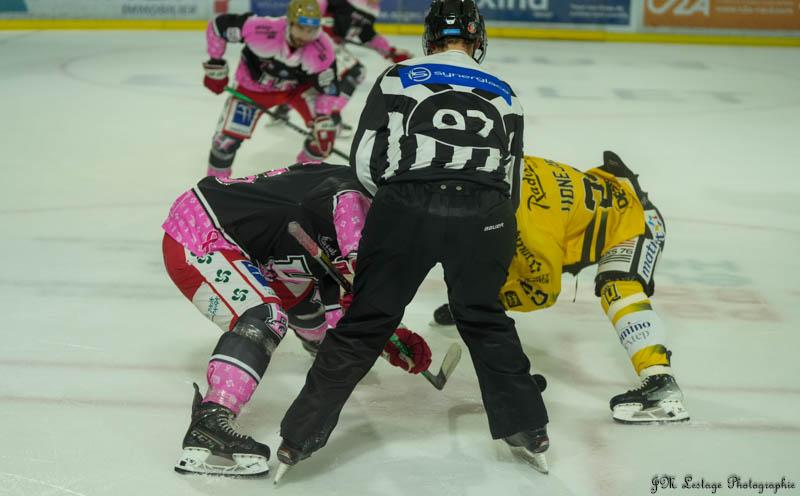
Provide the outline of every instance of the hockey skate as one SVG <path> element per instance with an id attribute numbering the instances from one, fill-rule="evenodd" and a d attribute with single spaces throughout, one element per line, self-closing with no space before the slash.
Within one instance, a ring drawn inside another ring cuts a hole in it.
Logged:
<path id="1" fill-rule="evenodd" d="M 289 121 L 289 115 L 291 108 L 288 104 L 282 104 L 270 110 L 271 114 L 267 114 L 268 118 L 265 123 L 265 127 L 273 127 L 284 124 Z"/>
<path id="2" fill-rule="evenodd" d="M 645 377 L 639 387 L 613 397 L 610 401 L 612 416 L 616 422 L 628 424 L 667 423 L 688 421 L 690 417 L 683 404 L 683 395 L 673 376 L 668 373 L 652 373 Z"/>
<path id="3" fill-rule="evenodd" d="M 436 309 L 433 314 L 433 320 L 429 325 L 436 326 L 455 326 L 455 321 L 450 310 L 449 304 L 445 303 Z"/>
<path id="4" fill-rule="evenodd" d="M 316 342 L 300 338 L 301 343 L 304 350 L 309 353 L 312 358 L 315 358 L 318 352 L 321 342 Z"/>
<path id="5" fill-rule="evenodd" d="M 504 440 L 510 447 L 513 454 L 530 465 L 539 472 L 546 474 L 550 471 L 545 454 L 549 447 L 549 440 L 545 426 L 543 428 L 519 432 L 511 436 L 505 437 Z"/>
<path id="6" fill-rule="evenodd" d="M 275 473 L 274 484 L 278 484 L 289 469 L 300 461 L 310 457 L 311 453 L 295 447 L 285 440 L 283 440 L 277 452 L 277 457 L 279 461 L 279 465 Z"/>
<path id="7" fill-rule="evenodd" d="M 331 116 L 333 120 L 337 127 L 336 137 L 342 139 L 351 138 L 353 133 L 353 127 L 343 121 L 341 114 L 338 112 L 333 112 Z"/>
<path id="8" fill-rule="evenodd" d="M 269 447 L 237 432 L 233 425 L 234 413 L 226 407 L 213 403 L 202 404 L 202 398 L 198 385 L 194 384 L 195 391 L 193 400 L 191 424 L 183 440 L 183 453 L 174 468 L 176 472 L 184 474 L 196 474 L 238 477 L 258 477 L 267 475 L 269 470 L 267 463 L 270 455 Z"/>

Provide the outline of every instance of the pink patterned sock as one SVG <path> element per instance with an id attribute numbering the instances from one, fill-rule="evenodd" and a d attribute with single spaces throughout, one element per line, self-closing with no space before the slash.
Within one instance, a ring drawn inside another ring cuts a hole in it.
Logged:
<path id="1" fill-rule="evenodd" d="M 207 176 L 217 177 L 222 178 L 227 178 L 231 176 L 232 172 L 231 167 L 225 168 L 217 168 L 212 166 L 208 166 L 207 172 Z"/>
<path id="2" fill-rule="evenodd" d="M 303 148 L 296 158 L 296 163 L 318 163 L 323 162 L 321 158 L 313 156 L 307 153 Z"/>
<path id="3" fill-rule="evenodd" d="M 208 391 L 202 403 L 213 402 L 225 406 L 238 415 L 241 409 L 250 399 L 258 384 L 256 380 L 244 370 L 232 364 L 218 360 L 211 360 L 207 369 Z"/>

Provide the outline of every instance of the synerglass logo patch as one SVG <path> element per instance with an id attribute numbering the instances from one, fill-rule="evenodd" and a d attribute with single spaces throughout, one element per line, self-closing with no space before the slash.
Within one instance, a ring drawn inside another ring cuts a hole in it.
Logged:
<path id="1" fill-rule="evenodd" d="M 454 66 L 442 64 L 423 64 L 412 66 L 401 66 L 398 71 L 401 82 L 404 88 L 424 83 L 456 85 L 480 89 L 501 96 L 507 104 L 511 106 L 511 89 L 506 83 L 492 75 L 481 71 L 458 66 Z"/>
<path id="2" fill-rule="evenodd" d="M 426 81 L 430 79 L 432 75 L 431 71 L 424 67 L 414 67 L 408 71 L 408 76 L 413 82 L 417 83 L 421 83 Z"/>

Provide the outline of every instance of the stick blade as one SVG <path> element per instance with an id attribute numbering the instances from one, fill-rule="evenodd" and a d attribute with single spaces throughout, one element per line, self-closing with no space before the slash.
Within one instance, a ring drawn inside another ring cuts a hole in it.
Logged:
<path id="1" fill-rule="evenodd" d="M 443 360 L 440 373 L 444 375 L 445 379 L 449 379 L 461 359 L 462 350 L 459 344 L 453 343 L 449 348 Z"/>
<path id="2" fill-rule="evenodd" d="M 424 374 L 425 378 L 438 390 L 442 390 L 458 364 L 460 360 L 462 352 L 461 348 L 457 343 L 453 343 L 449 348 L 442 362 L 439 372 L 435 375 L 428 373 Z"/>

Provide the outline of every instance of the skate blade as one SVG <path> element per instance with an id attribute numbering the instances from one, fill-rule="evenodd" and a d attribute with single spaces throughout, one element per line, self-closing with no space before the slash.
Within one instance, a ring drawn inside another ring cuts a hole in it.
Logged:
<path id="1" fill-rule="evenodd" d="M 289 470 L 292 466 L 279 461 L 278 469 L 277 467 L 276 471 L 275 476 L 273 483 L 275 485 L 277 485 L 283 477 Z"/>
<path id="2" fill-rule="evenodd" d="M 175 471 L 182 474 L 207 475 L 229 477 L 264 477 L 268 475 L 269 469 L 266 457 L 248 454 L 232 454 L 232 464 L 226 465 L 211 463 L 207 462 L 211 454 L 210 450 L 202 448 L 185 448 L 178 462 L 174 467 Z"/>
<path id="3" fill-rule="evenodd" d="M 530 465 L 542 474 L 549 474 L 549 466 L 544 452 L 540 453 L 534 453 L 522 447 L 510 447 L 513 454 L 518 458 Z"/>
<path id="4" fill-rule="evenodd" d="M 439 323 L 434 320 L 431 320 L 428 325 L 431 327 L 440 328 L 444 329 L 455 328 L 455 323 L 449 324 L 443 324 Z"/>
<path id="5" fill-rule="evenodd" d="M 638 403 L 617 405 L 612 412 L 613 419 L 617 422 L 625 424 L 662 424 L 684 422 L 689 421 L 690 417 L 680 400 L 666 400 L 661 402 L 656 406 L 651 408 L 643 409 L 641 404 Z"/>

